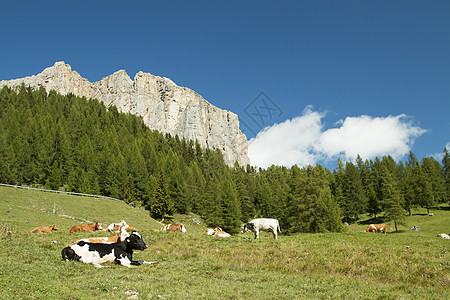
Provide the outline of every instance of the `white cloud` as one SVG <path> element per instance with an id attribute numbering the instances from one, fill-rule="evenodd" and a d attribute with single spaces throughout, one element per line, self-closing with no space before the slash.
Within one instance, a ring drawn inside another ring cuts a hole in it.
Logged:
<path id="1" fill-rule="evenodd" d="M 304 111 L 303 115 L 273 126 L 265 128 L 257 134 L 257 136 L 249 141 L 249 155 L 252 165 L 254 165 L 265 168 L 273 164 L 278 165 L 290 166 L 294 164 L 303 165 L 314 164 L 318 159 L 312 148 L 313 145 L 317 144 L 317 137 L 320 136 L 322 127 L 321 120 L 324 115 L 317 112 L 313 112 L 308 106 Z"/>
<path id="2" fill-rule="evenodd" d="M 429 155 L 434 158 L 438 161 L 441 162 L 444 156 L 444 151 L 442 152 L 436 153 Z M 445 146 L 445 148 L 448 150 L 446 151 L 450 151 L 450 142 L 448 142 Z"/>
<path id="3" fill-rule="evenodd" d="M 354 160 L 358 154 L 365 159 L 371 159 L 377 156 L 390 155 L 395 159 L 399 159 L 410 151 L 415 138 L 427 131 L 411 124 L 409 118 L 405 115 L 382 117 L 373 117 L 365 115 L 357 117 L 348 117 L 338 123 L 338 127 L 325 130 L 322 124 L 322 120 L 327 114 L 313 111 L 311 107 L 307 107 L 302 115 L 264 129 L 254 138 L 249 141 L 249 155 L 252 165 L 266 168 L 273 164 L 278 165 L 291 166 L 295 164 L 302 166 L 309 164 L 313 165 L 324 159 L 335 159 L 339 157 L 345 160 Z"/>

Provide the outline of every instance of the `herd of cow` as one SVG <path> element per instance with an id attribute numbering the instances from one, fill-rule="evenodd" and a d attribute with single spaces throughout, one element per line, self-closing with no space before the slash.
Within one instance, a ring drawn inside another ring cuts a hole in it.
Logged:
<path id="1" fill-rule="evenodd" d="M 62 250 L 61 254 L 63 260 L 71 260 L 80 261 L 86 263 L 90 263 L 99 268 L 104 267 L 100 264 L 107 262 L 114 262 L 130 268 L 135 265 L 150 264 L 154 264 L 158 262 L 149 262 L 141 260 L 137 261 L 132 258 L 133 250 L 145 250 L 147 246 L 134 226 L 126 224 L 124 220 L 119 223 L 113 223 L 108 226 L 106 230 L 97 222 L 89 224 L 79 225 L 72 226 L 68 231 L 71 233 L 78 232 L 86 232 L 105 231 L 116 232 L 117 235 L 105 237 L 93 237 L 78 240 Z M 56 225 L 46 227 L 36 227 L 30 232 L 35 233 L 50 233 L 58 229 Z M 131 230 L 131 235 L 126 231 Z"/>
<path id="2" fill-rule="evenodd" d="M 107 231 L 117 233 L 113 236 L 103 237 L 93 237 L 81 239 L 76 241 L 69 246 L 64 248 L 61 253 L 63 260 L 71 260 L 80 261 L 84 263 L 91 263 L 98 268 L 102 268 L 102 263 L 113 262 L 131 268 L 136 265 L 149 264 L 154 264 L 158 262 L 149 262 L 141 260 L 133 260 L 132 256 L 134 250 L 145 250 L 147 246 L 134 226 L 128 224 L 123 220 L 119 223 L 112 223 L 105 229 L 97 222 L 89 224 L 79 225 L 74 225 L 68 230 L 70 233 L 79 232 L 86 232 Z M 259 238 L 259 231 L 268 231 L 272 232 L 275 239 L 278 239 L 278 232 L 281 232 L 278 220 L 261 218 L 253 220 L 242 226 L 242 233 L 249 231 L 255 232 L 255 238 Z M 175 231 L 186 232 L 186 227 L 182 224 L 167 224 L 159 230 L 152 231 Z M 231 235 L 223 231 L 219 226 L 213 229 L 209 228 L 206 234 L 221 237 L 230 237 Z M 59 228 L 55 225 L 45 227 L 36 227 L 30 232 L 35 233 L 51 233 Z M 133 231 L 130 235 L 127 231 Z"/>
<path id="3" fill-rule="evenodd" d="M 74 226 L 69 229 L 69 233 L 78 232 L 87 232 L 104 231 L 115 232 L 117 235 L 106 237 L 93 237 L 78 240 L 71 245 L 63 249 L 61 253 L 63 260 L 71 260 L 80 261 L 86 263 L 92 263 L 95 267 L 102 268 L 101 264 L 107 262 L 113 262 L 131 268 L 136 265 L 149 264 L 154 264 L 158 262 L 149 262 L 141 260 L 133 260 L 132 256 L 134 250 L 145 250 L 147 246 L 134 226 L 128 224 L 123 220 L 119 223 L 112 223 L 105 230 L 98 222 L 94 223 Z M 259 238 L 260 231 L 265 231 L 272 232 L 274 239 L 278 239 L 278 235 L 281 231 L 278 220 L 266 218 L 259 218 L 242 225 L 242 233 L 250 231 L 255 233 L 255 239 Z M 167 224 L 159 230 L 152 231 L 173 231 L 186 232 L 186 227 L 182 224 Z M 386 234 L 388 227 L 384 224 L 372 224 L 367 227 L 366 232 L 380 232 Z M 207 234 L 220 237 L 230 237 L 231 235 L 223 231 L 220 227 L 208 229 Z M 46 227 L 36 227 L 30 232 L 35 233 L 50 233 L 58 229 L 56 225 Z M 132 231 L 131 235 L 126 231 Z"/>

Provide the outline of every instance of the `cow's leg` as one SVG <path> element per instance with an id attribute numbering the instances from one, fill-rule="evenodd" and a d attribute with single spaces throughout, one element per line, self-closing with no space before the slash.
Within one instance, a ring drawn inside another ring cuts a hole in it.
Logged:
<path id="1" fill-rule="evenodd" d="M 259 231 L 257 228 L 255 231 L 255 239 L 259 239 Z"/>
<path id="2" fill-rule="evenodd" d="M 132 266 L 132 265 L 134 261 L 130 261 L 129 259 L 125 257 L 125 258 L 116 259 L 116 262 L 120 264 L 121 265 L 125 266 L 129 268 L 134 268 L 134 266 Z"/>
<path id="3" fill-rule="evenodd" d="M 137 261 L 132 260 L 132 256 L 128 254 L 129 255 L 118 255 L 120 256 L 116 257 L 115 262 L 121 265 L 125 266 L 129 268 L 135 268 L 131 265 L 140 265 L 142 264 Z"/>

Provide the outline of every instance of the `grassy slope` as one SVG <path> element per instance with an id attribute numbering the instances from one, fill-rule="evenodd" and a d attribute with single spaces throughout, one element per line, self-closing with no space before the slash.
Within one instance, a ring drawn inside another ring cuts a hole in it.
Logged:
<path id="1" fill-rule="evenodd" d="M 174 221 L 184 222 L 188 230 L 187 234 L 151 231 L 161 227 L 160 223 L 150 218 L 148 212 L 132 208 L 117 201 L 64 195 L 0 187 L 0 288 L 4 299 L 46 298 L 51 299 L 125 299 L 127 290 L 139 292 L 139 299 L 158 298 L 158 294 L 167 299 L 201 298 L 216 299 L 331 299 L 448 299 L 450 282 L 449 251 L 450 241 L 436 237 L 437 233 L 449 232 L 450 210 L 435 210 L 433 218 L 426 216 L 422 210 L 415 211 L 416 215 L 409 217 L 399 233 L 391 233 L 386 235 L 363 233 L 367 225 L 350 225 L 346 233 L 308 234 L 280 237 L 279 241 L 274 241 L 263 232 L 259 241 L 253 240 L 250 234 L 240 235 L 225 239 L 207 236 L 205 226 L 194 224 L 188 216 L 179 216 Z M 157 260 L 161 264 L 140 266 L 134 269 L 122 267 L 99 269 L 77 262 L 63 262 L 60 257 L 61 249 L 79 238 L 87 236 L 107 236 L 105 232 L 92 234 L 84 233 L 68 234 L 67 229 L 79 222 L 59 215 L 67 215 L 77 218 L 109 224 L 123 219 L 137 228 L 150 248 L 135 254 L 136 259 Z M 55 224 L 61 229 L 53 234 L 31 234 L 30 230 L 36 226 L 43 226 Z M 414 224 L 422 227 L 419 233 L 409 230 Z M 8 228 L 12 228 L 12 234 L 7 234 Z"/>

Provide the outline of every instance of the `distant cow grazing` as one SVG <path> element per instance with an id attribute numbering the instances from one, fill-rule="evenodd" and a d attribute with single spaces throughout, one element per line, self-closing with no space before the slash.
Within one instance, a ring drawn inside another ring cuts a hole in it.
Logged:
<path id="1" fill-rule="evenodd" d="M 186 232 L 186 230 L 183 224 L 168 224 L 161 228 L 160 231 L 180 231 L 184 233 Z"/>
<path id="2" fill-rule="evenodd" d="M 102 268 L 101 263 L 112 262 L 131 268 L 135 265 L 150 264 L 158 263 L 156 262 L 136 261 L 132 259 L 133 251 L 136 250 L 145 250 L 147 246 L 140 235 L 136 232 L 132 232 L 132 234 L 123 241 L 116 243 L 109 244 L 91 243 L 82 241 L 74 245 L 64 248 L 61 253 L 62 259 L 67 261 L 70 260 L 80 261 L 84 263 L 91 263 L 98 268 Z"/>
<path id="3" fill-rule="evenodd" d="M 114 232 L 119 232 L 121 228 L 124 228 L 126 230 L 131 230 L 129 231 L 136 230 L 135 226 L 129 225 L 123 220 L 119 223 L 114 223 L 110 224 L 107 228 L 107 231 Z"/>
<path id="4" fill-rule="evenodd" d="M 246 224 L 245 223 L 242 227 L 242 233 L 250 231 L 255 232 L 255 239 L 259 239 L 259 232 L 261 231 L 265 231 L 272 232 L 275 239 L 278 239 L 278 232 L 282 233 L 281 232 L 281 231 L 278 220 L 274 219 L 266 218 L 258 218 L 260 219 L 255 219 Z"/>
<path id="5" fill-rule="evenodd" d="M 366 232 L 371 232 L 375 233 L 380 232 L 386 234 L 387 232 L 387 225 L 385 224 L 370 224 L 365 231 Z"/>
<path id="6" fill-rule="evenodd" d="M 52 233 L 54 231 L 58 230 L 58 229 L 55 224 L 51 226 L 45 227 L 36 227 L 30 232 L 35 233 Z"/>
<path id="7" fill-rule="evenodd" d="M 69 229 L 70 234 L 71 233 L 76 232 L 92 232 L 100 230 L 102 230 L 102 226 L 97 222 L 95 223 L 80 225 L 75 225 Z"/>

